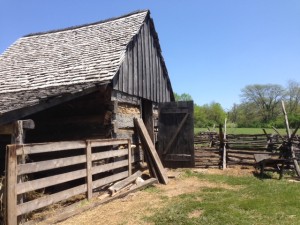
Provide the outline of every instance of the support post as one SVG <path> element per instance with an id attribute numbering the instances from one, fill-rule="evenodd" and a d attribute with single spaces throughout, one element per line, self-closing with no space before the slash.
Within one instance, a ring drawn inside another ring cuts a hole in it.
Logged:
<path id="1" fill-rule="evenodd" d="M 92 199 L 92 158 L 91 143 L 92 142 L 88 141 L 86 143 L 86 160 L 87 180 L 86 178 L 87 186 L 87 199 L 90 200 Z"/>
<path id="2" fill-rule="evenodd" d="M 224 129 L 223 144 L 223 161 L 222 168 L 225 169 L 226 169 L 227 165 L 226 158 L 227 155 L 226 150 L 226 136 L 227 128 L 226 130 L 227 122 L 227 118 L 225 118 Z"/>
<path id="3" fill-rule="evenodd" d="M 16 146 L 14 145 L 7 147 L 6 152 L 6 169 L 7 167 L 6 176 L 6 219 L 7 225 L 16 225 L 18 224 L 17 213 L 17 194 L 16 190 L 17 180 L 17 165 Z"/>
<path id="4" fill-rule="evenodd" d="M 132 140 L 128 139 L 128 176 L 131 176 L 132 174 L 132 156 L 131 145 L 131 141 Z"/>

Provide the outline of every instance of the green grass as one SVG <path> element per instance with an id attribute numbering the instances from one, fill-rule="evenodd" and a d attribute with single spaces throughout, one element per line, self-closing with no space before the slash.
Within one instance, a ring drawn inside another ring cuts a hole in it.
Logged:
<path id="1" fill-rule="evenodd" d="M 300 224 L 300 184 L 288 182 L 287 180 L 267 179 L 261 180 L 251 176 L 239 177 L 220 175 L 212 175 L 195 173 L 188 171 L 185 176 L 196 176 L 200 182 L 205 180 L 215 183 L 220 184 L 218 188 L 206 188 L 190 194 L 183 194 L 166 200 L 167 205 L 150 216 L 144 218 L 147 221 L 158 225 L 173 224 L 184 224 L 188 225 L 199 224 L 221 225 L 228 224 L 243 224 L 247 225 L 256 224 L 270 224 L 274 225 L 278 224 L 285 225 Z M 199 216 L 191 218 L 189 214 L 195 211 L 196 209 L 202 213 Z M 236 188 L 233 189 L 222 188 L 222 184 L 226 184 Z"/>
<path id="2" fill-rule="evenodd" d="M 227 128 L 227 134 L 264 134 L 262 128 Z M 194 128 L 194 133 L 196 134 L 200 132 L 207 131 L 207 128 Z M 267 133 L 270 134 L 275 134 L 275 132 L 273 129 L 269 128 L 265 128 Z M 284 129 L 278 129 L 279 133 L 282 135 L 286 135 L 286 130 Z M 216 127 L 214 131 L 218 132 L 219 131 Z M 300 134 L 300 133 L 299 129 L 297 133 Z"/>

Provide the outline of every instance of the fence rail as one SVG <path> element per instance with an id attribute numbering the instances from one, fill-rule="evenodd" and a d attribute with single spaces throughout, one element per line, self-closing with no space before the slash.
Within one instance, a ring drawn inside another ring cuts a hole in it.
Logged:
<path id="1" fill-rule="evenodd" d="M 18 145 L 8 145 L 6 155 L 7 174 L 6 175 L 6 194 L 7 198 L 6 205 L 6 218 L 7 224 L 12 225 L 18 224 L 17 216 L 22 215 L 80 194 L 86 193 L 87 199 L 91 199 L 93 190 L 100 187 L 125 178 L 131 175 L 132 167 L 132 163 L 136 159 L 132 157 L 131 146 L 131 141 L 128 139 L 110 139 L 100 140 L 71 141 Z M 78 181 L 79 178 L 85 180 L 60 191 L 34 199 L 21 202 L 18 200 L 20 196 L 30 192 L 63 184 L 70 182 Z M 52 154 L 49 159 L 21 164 L 17 158 L 23 156 L 38 158 L 41 154 L 45 159 L 45 154 Z M 31 177 L 35 177 L 35 179 L 22 182 L 22 179 L 17 179 L 18 176 L 26 176 Z M 112 150 L 112 148 L 116 148 L 121 146 L 124 148 Z M 41 172 L 43 176 L 39 178 Z"/>

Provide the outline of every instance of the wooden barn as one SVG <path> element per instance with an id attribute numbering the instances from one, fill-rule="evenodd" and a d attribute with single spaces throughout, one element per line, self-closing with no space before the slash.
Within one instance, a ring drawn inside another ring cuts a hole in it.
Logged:
<path id="1" fill-rule="evenodd" d="M 0 56 L 0 172 L 5 171 L 5 196 L 6 200 L 0 214 L 5 211 L 7 224 L 18 224 L 20 217 L 33 211 L 85 192 L 89 200 L 97 189 L 130 176 L 140 161 L 138 133 L 149 134 L 146 142 L 151 144 L 151 154 L 155 154 L 158 162 L 158 154 L 166 167 L 169 162 L 175 162 L 175 166 L 193 166 L 194 160 L 193 135 L 193 102 L 174 102 L 174 95 L 153 21 L 150 16 L 150 12 L 146 10 L 90 24 L 28 35 L 19 39 Z M 50 191 L 48 196 L 29 199 L 27 193 L 41 190 Z M 160 142 L 157 154 L 153 144 Z M 134 118 L 142 125 L 135 127 Z M 141 139 L 145 154 L 147 150 Z M 158 177 L 153 170 L 151 175 Z M 163 132 L 157 135 L 159 129 Z M 159 171 L 165 170 L 161 166 Z"/>
<path id="2" fill-rule="evenodd" d="M 141 117 L 154 141 L 158 103 L 174 101 L 174 97 L 167 69 L 162 54 L 157 33 L 149 11 L 139 11 L 124 16 L 94 23 L 65 29 L 27 35 L 19 39 L 0 56 L 0 132 L 1 154 L 2 161 L 4 156 L 5 145 L 11 142 L 11 135 L 16 132 L 15 121 L 32 119 L 26 130 L 25 142 L 29 143 L 97 138 L 127 138 L 133 136 L 133 117 Z"/>

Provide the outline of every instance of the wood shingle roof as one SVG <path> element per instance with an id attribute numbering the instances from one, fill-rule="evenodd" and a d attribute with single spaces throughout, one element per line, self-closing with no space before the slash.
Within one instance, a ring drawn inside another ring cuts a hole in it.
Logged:
<path id="1" fill-rule="evenodd" d="M 139 31 L 150 11 L 140 11 L 121 17 L 101 22 L 72 28 L 25 36 L 19 39 L 0 56 L 0 115 L 7 112 L 21 108 L 37 104 L 45 98 L 76 92 L 97 85 L 110 82 L 116 74 L 124 58 L 127 46 L 133 38 Z"/>

